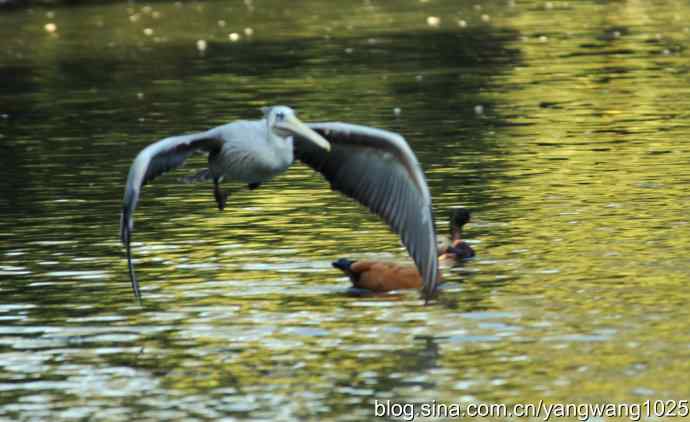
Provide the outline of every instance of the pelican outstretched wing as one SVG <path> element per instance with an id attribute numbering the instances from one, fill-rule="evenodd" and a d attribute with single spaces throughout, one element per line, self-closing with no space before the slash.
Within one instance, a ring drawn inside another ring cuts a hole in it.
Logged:
<path id="1" fill-rule="evenodd" d="M 315 147 L 299 138 L 295 138 L 295 157 L 323 175 L 330 183 L 333 190 L 339 191 L 363 204 L 385 221 L 401 238 L 424 280 L 422 291 L 427 302 L 434 295 L 439 279 L 436 237 L 430 193 L 423 173 L 415 155 L 402 136 L 384 130 L 344 123 L 315 123 L 307 125 L 331 143 L 331 152 Z"/>
<path id="2" fill-rule="evenodd" d="M 130 278 L 135 295 L 139 300 L 140 292 L 131 257 L 131 249 L 130 245 L 133 229 L 133 213 L 137 205 L 142 187 L 156 177 L 183 164 L 186 159 L 194 152 L 199 150 L 208 152 L 212 154 L 220 150 L 223 141 L 217 128 L 205 132 L 171 137 L 163 139 L 148 146 L 137 155 L 130 168 L 126 185 L 120 223 L 120 239 L 126 248 Z"/>

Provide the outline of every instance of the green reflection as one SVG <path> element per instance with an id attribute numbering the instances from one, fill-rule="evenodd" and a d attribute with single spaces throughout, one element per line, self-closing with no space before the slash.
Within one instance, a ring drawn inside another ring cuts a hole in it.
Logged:
<path id="1" fill-rule="evenodd" d="M 12 81 L 0 87 L 0 242 L 0 415 L 11 420 L 46 419 L 55 414 L 108 420 L 217 418 L 368 420 L 373 399 L 502 402 L 641 402 L 647 399 L 687 399 L 688 347 L 688 158 L 688 4 L 671 0 L 658 2 L 445 2 L 347 2 L 325 7 L 323 2 L 165 2 L 20 9 L 0 13 L 0 79 Z M 223 214 L 215 209 L 210 186 L 179 185 L 177 178 L 205 164 L 201 159 L 147 187 L 137 214 L 137 255 L 145 300 L 143 308 L 132 302 L 123 254 L 117 238 L 118 214 L 127 167 L 141 147 L 162 137 L 258 115 L 257 108 L 270 103 L 292 104 L 306 121 L 344 120 L 397 130 L 408 138 L 427 171 L 441 228 L 446 226 L 445 209 L 463 204 L 475 212 L 467 231 L 479 257 L 447 273 L 448 287 L 437 306 L 423 307 L 413 291 L 381 298 L 354 298 L 343 294 L 349 283 L 329 266 L 340 256 L 406 259 L 396 237 L 356 204 L 330 191 L 325 182 L 301 165 L 254 192 L 235 192 Z M 426 24 L 429 16 L 441 19 L 438 28 Z"/>

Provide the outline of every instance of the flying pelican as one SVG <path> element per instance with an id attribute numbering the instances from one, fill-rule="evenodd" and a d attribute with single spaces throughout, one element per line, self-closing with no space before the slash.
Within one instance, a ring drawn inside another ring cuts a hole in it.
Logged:
<path id="1" fill-rule="evenodd" d="M 430 194 L 421 168 L 414 154 L 402 136 L 384 130 L 344 123 L 302 123 L 291 108 L 285 106 L 263 107 L 263 119 L 250 121 L 242 120 L 223 125 L 203 132 L 166 138 L 149 145 L 138 154 L 130 168 L 126 185 L 121 216 L 121 240 L 126 248 L 130 279 L 135 296 L 140 299 L 141 295 L 131 256 L 131 242 L 133 230 L 133 216 L 143 185 L 165 172 L 180 166 L 195 151 L 207 152 L 209 168 L 195 175 L 191 179 L 213 179 L 214 194 L 219 210 L 224 208 L 227 194 L 218 187 L 224 179 L 247 183 L 250 190 L 259 187 L 262 183 L 287 170 L 296 158 L 323 175 L 330 183 L 332 189 L 339 191 L 361 203 L 383 219 L 401 238 L 402 242 L 412 257 L 424 281 L 422 292 L 427 303 L 432 296 L 439 280 L 436 239 Z"/>

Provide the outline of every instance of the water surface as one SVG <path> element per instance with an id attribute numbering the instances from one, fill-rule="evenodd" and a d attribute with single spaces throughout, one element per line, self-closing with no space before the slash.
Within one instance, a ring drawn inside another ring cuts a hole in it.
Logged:
<path id="1" fill-rule="evenodd" d="M 7 419 L 192 420 L 240 419 L 269 420 L 368 420 L 374 400 L 441 401 L 451 403 L 618 402 L 687 398 L 690 355 L 688 189 L 690 178 L 689 6 L 683 1 L 455 2 L 339 2 L 336 8 L 325 2 L 164 2 L 15 10 L 0 13 L 0 239 L 0 417 Z M 155 139 L 257 116 L 259 106 L 291 104 L 306 121 L 341 120 L 395 130 L 407 137 L 427 172 L 440 228 L 446 229 L 448 207 L 466 206 L 475 213 L 466 235 L 478 252 L 477 258 L 446 272 L 447 287 L 436 306 L 424 306 L 414 291 L 369 299 L 347 296 L 348 281 L 329 266 L 337 257 L 406 259 L 396 237 L 359 206 L 328 189 L 327 183 L 302 164 L 251 193 L 236 185 L 225 212 L 216 210 L 210 185 L 181 185 L 177 179 L 205 165 L 201 158 L 146 187 L 137 213 L 134 249 L 145 299 L 142 307 L 133 301 L 118 235 L 119 208 L 127 169 L 137 152 Z"/>

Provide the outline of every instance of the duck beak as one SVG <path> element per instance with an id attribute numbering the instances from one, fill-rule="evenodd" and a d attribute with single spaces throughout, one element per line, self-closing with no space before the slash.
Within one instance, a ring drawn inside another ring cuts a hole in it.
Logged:
<path id="1" fill-rule="evenodd" d="M 289 132 L 295 136 L 306 139 L 310 141 L 325 150 L 330 151 L 331 147 L 330 143 L 318 133 L 310 128 L 293 115 L 289 115 L 282 121 L 277 123 L 276 126 L 281 129 Z"/>

